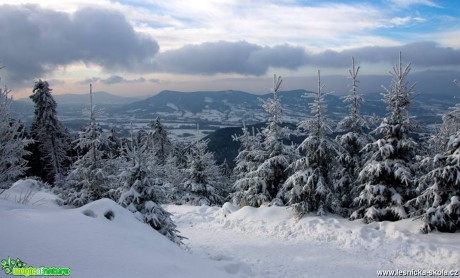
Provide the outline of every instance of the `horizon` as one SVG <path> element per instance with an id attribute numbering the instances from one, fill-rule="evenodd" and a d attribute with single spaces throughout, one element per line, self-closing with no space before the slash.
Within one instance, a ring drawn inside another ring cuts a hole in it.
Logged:
<path id="1" fill-rule="evenodd" d="M 331 0 L 321 2 L 289 0 L 248 3 L 234 0 L 209 0 L 197 2 L 170 1 L 163 3 L 146 0 L 70 0 L 65 3 L 55 0 L 2 0 L 0 6 L 0 23 L 3 27 L 0 37 L 5 43 L 0 46 L 0 74 L 2 86 L 7 85 L 16 99 L 28 97 L 31 93 L 34 82 L 40 79 L 48 81 L 55 94 L 84 94 L 90 82 L 99 90 L 122 96 L 150 96 L 164 90 L 187 91 L 215 91 L 231 89 L 260 94 L 269 91 L 273 74 L 284 76 L 284 90 L 300 89 L 313 90 L 316 70 L 320 69 L 326 86 L 340 94 L 348 92 L 346 79 L 352 56 L 361 68 L 359 79 L 364 83 L 368 80 L 383 80 L 381 84 L 363 84 L 363 91 L 379 91 L 381 85 L 388 86 L 391 77 L 388 73 L 397 62 L 399 50 L 403 53 L 403 65 L 412 63 L 412 74 L 434 73 L 429 82 L 419 79 L 421 91 L 454 91 L 451 80 L 460 78 L 460 28 L 460 3 L 456 1 L 422 0 L 337 1 Z"/>

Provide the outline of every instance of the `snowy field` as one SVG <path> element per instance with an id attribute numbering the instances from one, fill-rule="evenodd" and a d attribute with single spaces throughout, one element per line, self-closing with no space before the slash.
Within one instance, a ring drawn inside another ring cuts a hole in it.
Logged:
<path id="1" fill-rule="evenodd" d="M 31 181 L 17 183 L 0 197 L 0 259 L 19 258 L 29 266 L 68 267 L 72 270 L 70 277 L 319 277 L 377 277 L 377 270 L 458 270 L 460 259 L 460 234 L 443 234 L 436 232 L 426 235 L 419 233 L 420 221 L 407 220 L 396 222 L 384 222 L 365 225 L 358 221 L 351 222 L 340 217 L 331 215 L 324 217 L 309 215 L 299 221 L 295 220 L 291 211 L 283 207 L 245 208 L 238 209 L 229 204 L 220 207 L 165 206 L 171 212 L 182 235 L 187 237 L 186 248 L 180 248 L 166 239 L 148 226 L 137 221 L 132 214 L 111 200 L 103 199 L 76 209 L 64 209 L 54 204 L 55 196 L 37 189 Z M 31 197 L 27 204 L 19 204 L 30 191 Z M 7 277 L 1 269 L 0 277 Z"/>
<path id="2" fill-rule="evenodd" d="M 426 235 L 419 232 L 421 221 L 406 220 L 395 222 L 383 222 L 366 225 L 359 221 L 349 221 L 338 216 L 330 215 L 321 217 L 309 214 L 299 221 L 295 220 L 293 212 L 283 207 L 269 207 L 259 208 L 245 207 L 238 210 L 228 203 L 223 208 L 211 207 L 167 206 L 167 210 L 174 214 L 173 218 L 182 234 L 187 237 L 186 243 L 195 255 L 213 260 L 216 265 L 237 277 L 377 277 L 377 270 L 460 270 L 460 234 L 443 234 L 436 232 Z"/>

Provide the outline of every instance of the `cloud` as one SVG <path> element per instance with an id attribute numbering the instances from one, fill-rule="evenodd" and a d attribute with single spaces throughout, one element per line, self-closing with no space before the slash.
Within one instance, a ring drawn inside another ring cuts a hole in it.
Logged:
<path id="1" fill-rule="evenodd" d="M 217 42 L 204 43 L 199 45 L 187 45 L 179 49 L 167 51 L 159 54 L 156 60 L 156 71 L 175 73 L 200 74 L 235 73 L 247 75 L 262 75 L 266 73 L 269 67 L 273 67 L 291 69 L 296 69 L 303 65 L 306 53 L 303 48 L 285 45 L 281 45 L 272 47 L 265 47 L 243 41 L 237 42 L 232 42 L 221 41 Z"/>
<path id="2" fill-rule="evenodd" d="M 77 62 L 83 62 L 90 65 L 98 65 L 107 71 L 119 70 L 124 71 L 134 71 L 148 68 L 151 61 L 159 49 L 158 43 L 154 40 L 136 32 L 121 13 L 105 9 L 83 8 L 71 14 L 41 8 L 35 5 L 0 5 L 0 24 L 2 28 L 0 34 L 0 64 L 5 67 L 7 80 L 15 83 L 19 83 L 43 76 L 61 66 L 65 66 Z"/>
<path id="3" fill-rule="evenodd" d="M 460 65 L 460 50 L 446 47 L 442 47 L 433 42 L 419 42 L 400 46 L 384 47 L 365 47 L 346 50 L 340 52 L 334 51 L 326 51 L 319 54 L 309 56 L 311 57 L 310 62 L 315 65 L 325 67 L 341 67 L 348 66 L 349 60 L 352 56 L 358 60 L 363 62 L 374 63 L 389 63 L 393 64 L 396 61 L 399 51 L 403 52 L 404 60 L 410 62 L 419 67 L 428 67 L 456 66 Z"/>
<path id="4" fill-rule="evenodd" d="M 81 81 L 77 82 L 77 84 L 83 85 L 87 85 L 87 84 L 100 82 L 104 84 L 109 85 L 127 83 L 132 83 L 130 84 L 139 83 L 150 82 L 154 83 L 158 83 L 161 82 L 157 79 L 153 79 L 147 80 L 143 77 L 140 77 L 136 79 L 127 79 L 121 76 L 117 75 L 113 75 L 105 79 L 97 77 L 87 78 Z"/>
<path id="5" fill-rule="evenodd" d="M 77 84 L 81 85 L 85 85 L 98 82 L 101 79 L 97 77 L 93 77 L 91 78 L 87 78 L 81 81 L 77 82 Z"/>
<path id="6" fill-rule="evenodd" d="M 415 5 L 422 5 L 426 6 L 439 8 L 440 6 L 436 3 L 434 1 L 428 0 L 389 0 L 389 2 L 390 2 L 398 7 L 409 7 Z"/>
<path id="7" fill-rule="evenodd" d="M 113 84 L 124 83 L 125 81 L 126 80 L 122 77 L 117 75 L 113 75 L 106 79 L 102 79 L 101 82 L 105 84 L 111 85 Z"/>
<path id="8" fill-rule="evenodd" d="M 270 47 L 257 45 L 242 41 L 238 42 L 230 42 L 220 41 L 212 43 L 205 43 L 197 45 L 188 45 L 176 50 L 171 50 L 159 54 L 156 60 L 157 71 L 172 73 L 209 75 L 221 73 L 233 73 L 258 76 L 266 74 L 270 68 L 274 68 L 295 70 L 303 66 L 314 66 L 320 68 L 344 68 L 349 67 L 351 57 L 355 57 L 359 62 L 374 63 L 384 63 L 393 64 L 397 59 L 399 51 L 403 52 L 404 60 L 412 62 L 415 66 L 428 68 L 432 67 L 455 66 L 460 65 L 460 50 L 440 46 L 433 42 L 420 42 L 400 46 L 382 47 L 364 47 L 338 51 L 329 50 L 319 53 L 311 53 L 302 48 L 284 45 Z"/>

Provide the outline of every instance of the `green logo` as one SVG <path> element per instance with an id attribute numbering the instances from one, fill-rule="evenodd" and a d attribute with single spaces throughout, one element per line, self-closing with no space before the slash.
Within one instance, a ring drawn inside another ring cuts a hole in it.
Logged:
<path id="1" fill-rule="evenodd" d="M 41 267 L 37 268 L 29 266 L 30 267 L 26 267 L 27 263 L 24 262 L 19 259 L 13 260 L 9 257 L 7 258 L 9 259 L 1 261 L 2 268 L 7 275 L 20 276 L 24 276 L 28 277 L 29 276 L 70 276 L 70 268 Z"/>

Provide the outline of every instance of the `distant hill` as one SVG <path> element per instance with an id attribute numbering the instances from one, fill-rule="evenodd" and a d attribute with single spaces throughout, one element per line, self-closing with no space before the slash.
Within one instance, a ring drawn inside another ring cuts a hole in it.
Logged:
<path id="1" fill-rule="evenodd" d="M 93 92 L 93 103 L 97 105 L 122 105 L 140 100 L 140 98 L 132 97 L 124 97 L 111 94 L 103 91 Z M 52 94 L 58 105 L 74 105 L 89 104 L 90 100 L 88 92 L 84 94 L 66 94 L 58 95 Z M 28 97 L 23 99 L 19 99 L 19 101 L 25 101 L 29 102 L 31 101 Z"/>
<path id="2" fill-rule="evenodd" d="M 89 107 L 90 99 L 88 94 L 70 94 L 56 95 L 52 94 L 58 105 L 58 115 L 64 116 L 71 116 L 80 117 L 82 109 Z M 100 108 L 109 109 L 113 109 L 113 107 L 119 106 L 138 101 L 140 100 L 140 98 L 132 97 L 123 97 L 100 91 L 100 92 L 93 92 L 93 104 Z M 12 109 L 15 114 L 22 118 L 29 119 L 33 116 L 34 110 L 34 106 L 32 100 L 28 97 L 12 101 Z"/>
<path id="3" fill-rule="evenodd" d="M 248 125 L 266 121 L 268 115 L 262 107 L 260 99 L 272 98 L 272 94 L 257 95 L 239 91 L 227 90 L 229 91 L 205 91 L 191 92 L 163 91 L 144 100 L 117 107 L 107 112 L 116 115 L 123 115 L 131 117 L 148 119 L 159 117 L 168 121 L 191 122 L 206 124 L 214 124 L 223 123 L 231 125 L 239 125 L 244 120 Z M 455 105 L 454 96 L 447 94 L 418 94 L 414 100 L 410 112 L 422 122 L 427 123 L 437 123 L 441 121 L 439 115 L 445 112 L 447 108 Z M 305 90 L 292 90 L 279 93 L 286 121 L 294 123 L 311 115 L 309 104 L 314 98 L 304 98 Z M 380 93 L 370 93 L 364 95 L 365 102 L 361 106 L 362 115 L 372 115 L 383 116 L 387 113 L 386 104 L 382 101 L 383 97 Z M 335 120 L 339 120 L 348 113 L 347 104 L 343 103 L 341 96 L 330 94 L 325 97 L 329 117 Z"/>
<path id="4" fill-rule="evenodd" d="M 106 92 L 94 92 L 93 101 L 96 106 L 104 110 L 104 116 L 108 121 L 127 122 L 143 122 L 159 117 L 166 122 L 184 124 L 198 124 L 202 127 L 208 127 L 212 130 L 225 126 L 240 126 L 243 120 L 248 125 L 266 121 L 269 116 L 263 109 L 260 99 L 267 99 L 272 97 L 271 93 L 260 95 L 235 90 L 215 91 L 180 92 L 167 90 L 142 100 L 136 98 L 116 96 Z M 450 107 L 454 106 L 457 101 L 452 94 L 422 93 L 416 96 L 410 109 L 411 115 L 417 117 L 418 121 L 425 124 L 440 123 L 442 114 Z M 313 99 L 304 97 L 306 90 L 281 91 L 280 95 L 284 117 L 284 121 L 295 124 L 311 115 L 309 104 Z M 58 105 L 58 113 L 63 120 L 77 120 L 83 117 L 82 110 L 89 108 L 89 94 L 79 95 L 54 95 Z M 387 114 L 386 106 L 380 93 L 370 93 L 364 95 L 365 102 L 361 106 L 362 115 L 372 115 L 383 116 Z M 347 105 L 342 101 L 341 96 L 331 94 L 326 96 L 327 112 L 330 118 L 337 121 L 343 118 L 347 113 Z M 30 99 L 24 99 L 12 102 L 13 112 L 21 118 L 30 119 L 33 115 L 33 105 Z"/>
<path id="5" fill-rule="evenodd" d="M 193 92 L 163 91 L 158 94 L 141 101 L 128 104 L 117 108 L 111 111 L 112 113 L 133 116 L 139 118 L 151 118 L 160 117 L 166 120 L 187 121 L 216 124 L 220 123 L 231 124 L 240 124 L 243 120 L 248 123 L 256 123 L 265 121 L 268 115 L 262 107 L 260 99 L 272 98 L 272 94 L 257 95 L 240 91 L 228 90 L 226 91 L 203 91 Z M 307 91 L 303 90 L 294 90 L 280 93 L 281 101 L 288 121 L 293 121 L 308 110 L 308 99 L 301 97 Z M 335 96 L 331 96 L 332 99 L 339 99 Z"/>

